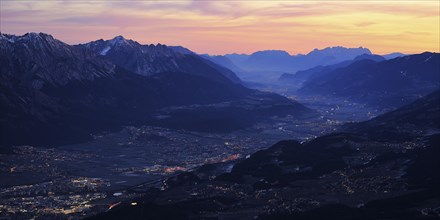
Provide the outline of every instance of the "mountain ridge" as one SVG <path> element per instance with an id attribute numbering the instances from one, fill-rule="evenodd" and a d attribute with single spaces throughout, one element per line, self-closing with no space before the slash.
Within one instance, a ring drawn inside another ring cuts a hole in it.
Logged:
<path id="1" fill-rule="evenodd" d="M 290 83 L 301 84 L 307 80 L 321 76 L 327 74 L 334 69 L 346 67 L 351 64 L 358 61 L 363 60 L 372 60 L 376 62 L 384 61 L 386 59 L 381 56 L 372 54 L 361 54 L 363 55 L 356 56 L 354 59 L 350 60 L 343 61 L 339 63 L 331 65 L 324 66 L 320 65 L 314 67 L 310 69 L 299 71 L 294 74 L 284 73 L 284 74 L 280 76 L 279 81 L 285 83 Z"/>
<path id="2" fill-rule="evenodd" d="M 371 54 L 370 50 L 362 47 L 356 48 L 348 48 L 337 46 L 335 47 L 329 47 L 322 49 L 316 49 L 306 54 L 302 54 L 292 55 L 285 51 L 281 50 L 269 50 L 257 51 L 251 54 L 228 54 L 217 56 L 210 56 L 211 59 L 218 64 L 234 70 L 242 80 L 249 82 L 265 84 L 276 82 L 283 73 L 293 73 L 297 71 L 307 69 L 321 65 L 332 65 L 347 60 L 353 59 L 357 56 L 364 54 Z M 231 61 L 233 65 L 224 62 L 225 58 Z"/>
<path id="3" fill-rule="evenodd" d="M 313 78 L 305 82 L 298 92 L 302 94 L 324 94 L 339 97 L 344 97 L 361 102 L 384 107 L 391 106 L 398 107 L 413 101 L 417 97 L 425 95 L 437 89 L 440 85 L 440 54 L 436 53 L 425 52 L 425 53 L 400 57 L 380 62 L 376 62 L 369 60 L 363 60 L 352 63 L 346 67 L 332 70 L 321 77 Z"/>
<path id="4" fill-rule="evenodd" d="M 127 39 L 121 36 L 117 36 L 109 40 L 98 40 L 83 44 L 75 45 L 75 47 L 84 47 L 94 51 L 97 55 L 104 56 L 116 64 L 130 71 L 141 75 L 148 76 L 159 74 L 162 72 L 182 72 L 210 78 L 223 83 L 227 79 L 222 79 L 222 76 L 235 83 L 241 84 L 240 79 L 231 71 L 227 69 L 209 62 L 194 53 L 186 48 L 179 46 L 170 47 L 162 44 L 151 45 L 143 45 L 135 41 Z M 199 69 L 194 67 L 201 67 L 204 66 L 204 69 Z M 221 74 L 214 74 L 211 72 L 217 72 Z M 192 66 L 187 64 L 192 62 Z"/>
<path id="5" fill-rule="evenodd" d="M 38 146 L 53 144 L 77 143 L 91 138 L 90 134 L 110 130 L 118 129 L 125 125 L 152 123 L 164 124 L 153 117 L 161 108 L 197 104 L 212 104 L 226 101 L 231 102 L 248 99 L 252 96 L 256 96 L 255 109 L 245 109 L 237 105 L 246 114 L 238 119 L 235 115 L 231 120 L 242 120 L 248 123 L 225 128 L 236 129 L 279 113 L 275 111 L 263 114 L 258 112 L 259 106 L 282 104 L 285 112 L 309 112 L 309 109 L 294 101 L 281 96 L 249 89 L 227 78 L 222 72 L 224 68 L 195 55 L 186 55 L 164 46 L 154 46 L 155 54 L 159 56 L 158 65 L 175 65 L 167 60 L 162 60 L 161 50 L 173 56 L 177 53 L 185 59 L 179 61 L 184 67 L 181 72 L 179 68 L 162 68 L 163 72 L 149 76 L 132 72 L 101 55 L 102 49 L 93 51 L 83 46 L 72 46 L 55 39 L 51 35 L 31 33 L 22 36 L 0 35 L 0 46 L 0 148 L 17 144 L 30 144 Z M 117 36 L 111 44 L 138 47 L 137 43 L 128 41 Z M 154 57 L 150 56 L 152 66 L 156 65 Z M 189 115 L 196 115 L 197 109 Z M 187 70 L 198 71 L 193 73 Z M 210 117 L 214 114 L 206 114 Z"/>

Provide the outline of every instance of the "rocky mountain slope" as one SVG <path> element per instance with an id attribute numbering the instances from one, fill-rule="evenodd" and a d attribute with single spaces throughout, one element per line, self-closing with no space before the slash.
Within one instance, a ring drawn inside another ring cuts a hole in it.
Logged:
<path id="1" fill-rule="evenodd" d="M 161 108 L 188 105 L 207 105 L 222 102 L 242 102 L 238 100 L 255 99 L 240 118 L 247 119 L 251 123 L 266 117 L 278 114 L 275 110 L 268 114 L 263 115 L 254 110 L 266 105 L 275 106 L 279 104 L 285 106 L 283 114 L 289 109 L 297 113 L 311 111 L 300 104 L 277 95 L 260 92 L 243 87 L 238 81 L 234 81 L 235 75 L 221 67 L 198 56 L 175 47 L 169 48 L 163 45 L 151 46 L 142 46 L 135 42 L 118 37 L 110 41 L 98 41 L 89 46 L 74 46 L 68 45 L 44 33 L 30 33 L 22 36 L 7 35 L 2 34 L 0 38 L 0 114 L 0 146 L 8 146 L 16 144 L 29 144 L 33 145 L 60 144 L 79 142 L 91 137 L 91 133 L 115 129 L 128 124 L 155 123 L 155 116 Z M 112 45 L 112 49 L 106 50 L 107 46 L 98 48 L 97 44 Z M 199 108 L 193 108 L 190 115 L 195 116 Z M 242 128 L 237 125 L 234 129 Z M 185 120 L 190 121 L 191 117 Z"/>
<path id="2" fill-rule="evenodd" d="M 110 40 L 99 40 L 84 44 L 76 45 L 76 47 L 84 47 L 93 51 L 98 55 L 103 56 L 118 65 L 132 72 L 147 76 L 152 76 L 164 72 L 181 72 L 193 75 L 205 77 L 220 82 L 224 82 L 223 76 L 227 78 L 227 82 L 232 81 L 235 83 L 240 83 L 240 79 L 231 71 L 215 64 L 199 56 L 187 49 L 182 47 L 170 47 L 161 44 L 153 45 L 142 45 L 135 41 L 126 39 L 120 35 Z"/>

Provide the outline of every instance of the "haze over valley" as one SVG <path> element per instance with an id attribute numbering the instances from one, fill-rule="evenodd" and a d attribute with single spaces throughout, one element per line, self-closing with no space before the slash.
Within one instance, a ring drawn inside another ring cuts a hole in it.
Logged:
<path id="1" fill-rule="evenodd" d="M 440 55 L 438 37 L 439 4 L 433 1 L 396 3 L 291 1 L 275 2 L 262 1 L 252 5 L 245 1 L 197 1 L 163 2 L 138 1 L 86 2 L 56 1 L 34 2 L 28 1 L 12 2 L 1 1 L 0 60 L 0 219 L 440 219 L 440 203 L 439 149 L 440 143 Z M 103 16 L 112 11 L 112 17 Z"/>

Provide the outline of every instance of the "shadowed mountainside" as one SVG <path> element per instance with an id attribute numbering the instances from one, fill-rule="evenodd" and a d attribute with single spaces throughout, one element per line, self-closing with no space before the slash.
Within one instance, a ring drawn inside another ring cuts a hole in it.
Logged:
<path id="1" fill-rule="evenodd" d="M 318 77 L 312 78 L 303 83 L 303 86 L 297 91 L 301 94 L 313 94 L 328 95 L 338 97 L 342 97 L 375 106 L 388 107 L 398 107 L 409 103 L 420 97 L 428 94 L 436 90 L 440 87 L 440 54 L 427 52 L 420 54 L 406 56 L 380 62 L 368 60 L 363 60 L 353 63 L 346 67 L 332 70 Z"/>
<path id="2" fill-rule="evenodd" d="M 207 165 L 192 172 L 185 172 L 164 181 L 165 190 L 149 189 L 144 196 L 133 200 L 137 205 L 130 205 L 130 201 L 124 202 L 109 211 L 90 218 L 91 219 L 118 219 L 122 217 L 129 219 L 189 219 L 200 218 L 225 219 L 320 219 L 327 218 L 350 219 L 438 219 L 440 202 L 440 176 L 438 172 L 440 162 L 437 157 L 440 152 L 440 137 L 437 123 L 440 117 L 438 105 L 440 101 L 436 92 L 396 111 L 380 116 L 375 119 L 352 126 L 362 128 L 365 124 L 380 128 L 385 122 L 397 132 L 402 123 L 420 129 L 437 129 L 436 135 L 416 132 L 405 138 L 394 135 L 377 139 L 376 134 L 369 129 L 358 133 L 353 129 L 348 133 L 336 133 L 320 137 L 305 143 L 294 141 L 282 141 L 265 150 L 259 151 L 237 163 L 228 174 L 214 175 L 215 165 Z M 429 114 L 434 123 L 423 124 L 423 119 L 419 123 L 420 115 Z M 405 130 L 400 136 L 409 135 Z"/>
<path id="3" fill-rule="evenodd" d="M 265 114 L 253 110 L 269 104 L 275 106 L 282 105 L 293 114 L 310 112 L 310 110 L 295 102 L 274 94 L 260 92 L 243 87 L 232 72 L 187 51 L 175 47 L 169 48 L 163 45 L 153 46 L 142 46 L 133 41 L 126 40 L 121 37 L 117 37 L 111 41 L 99 41 L 99 43 L 113 44 L 114 48 L 105 51 L 118 57 L 133 50 L 140 53 L 133 53 L 137 60 L 125 60 L 99 54 L 85 46 L 70 46 L 46 34 L 29 33 L 22 36 L 18 36 L 2 34 L 0 40 L 0 107 L 1 147 L 16 144 L 30 144 L 35 145 L 79 142 L 89 138 L 91 133 L 116 129 L 123 125 L 153 123 L 166 125 L 168 123 L 156 122 L 152 115 L 162 108 L 167 107 L 198 104 L 203 105 L 225 102 L 239 102 L 239 100 L 255 99 L 252 105 L 239 117 L 248 122 L 226 128 L 239 129 L 265 117 L 281 113 L 274 109 Z M 206 114 L 207 120 L 225 118 L 221 115 Z M 232 120 L 238 117 L 234 117 L 227 117 Z M 133 69 L 140 71 L 132 73 Z M 194 126 L 190 122 L 187 126 Z M 115 65 L 114 60 L 119 60 Z M 192 112 L 193 116 L 197 109 Z"/>

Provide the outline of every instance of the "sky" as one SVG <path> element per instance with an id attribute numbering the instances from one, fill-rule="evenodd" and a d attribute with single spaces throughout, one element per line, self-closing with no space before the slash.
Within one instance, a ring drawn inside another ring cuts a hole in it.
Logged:
<path id="1" fill-rule="evenodd" d="M 366 47 L 376 54 L 384 54 L 393 52 L 418 53 L 426 51 L 440 52 L 440 0 L 400 1 L 395 0 L 369 1 L 350 0 L 340 1 L 298 1 L 290 0 L 276 1 L 254 0 L 124 0 L 97 1 L 79 0 L 0 0 L 0 32 L 19 35 L 29 32 L 45 32 L 69 44 L 83 43 L 99 39 L 110 39 L 119 34 L 144 44 L 155 44 L 180 45 L 199 53 L 219 54 L 232 53 L 250 53 L 261 50 L 273 49 L 284 50 L 292 54 L 307 53 L 316 48 L 324 48 L 329 46 Z"/>

